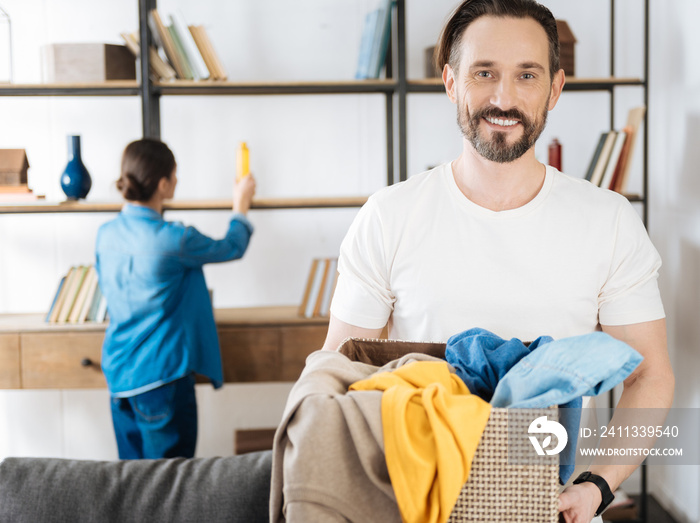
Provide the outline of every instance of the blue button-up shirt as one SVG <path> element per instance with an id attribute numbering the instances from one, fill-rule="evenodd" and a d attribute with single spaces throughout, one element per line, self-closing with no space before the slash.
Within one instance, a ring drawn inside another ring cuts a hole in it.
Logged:
<path id="1" fill-rule="evenodd" d="M 249 221 L 241 214 L 233 214 L 225 238 L 214 240 L 181 223 L 165 221 L 159 213 L 147 207 L 126 204 L 117 218 L 99 227 L 96 244 L 96 265 L 100 288 L 106 299 L 110 322 L 107 328 L 102 351 L 102 367 L 112 396 L 125 397 L 142 393 L 194 372 L 207 376 L 216 389 L 222 385 L 223 377 L 218 338 L 212 307 L 202 268 L 205 263 L 222 262 L 240 258 L 246 251 L 253 229 Z"/>

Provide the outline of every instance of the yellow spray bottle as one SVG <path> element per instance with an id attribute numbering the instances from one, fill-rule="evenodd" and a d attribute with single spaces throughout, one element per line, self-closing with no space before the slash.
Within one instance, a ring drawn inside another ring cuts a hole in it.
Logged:
<path id="1" fill-rule="evenodd" d="M 249 165 L 249 150 L 245 142 L 241 142 L 237 151 L 237 173 L 236 180 L 239 181 L 250 174 Z"/>

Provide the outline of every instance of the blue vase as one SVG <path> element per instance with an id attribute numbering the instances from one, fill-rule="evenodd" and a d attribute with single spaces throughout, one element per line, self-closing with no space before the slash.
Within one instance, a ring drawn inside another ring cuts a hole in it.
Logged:
<path id="1" fill-rule="evenodd" d="M 81 137 L 68 135 L 68 162 L 61 176 L 60 182 L 62 189 L 66 195 L 68 200 L 75 200 L 85 198 L 90 190 L 92 182 L 90 175 L 82 161 L 81 156 Z"/>

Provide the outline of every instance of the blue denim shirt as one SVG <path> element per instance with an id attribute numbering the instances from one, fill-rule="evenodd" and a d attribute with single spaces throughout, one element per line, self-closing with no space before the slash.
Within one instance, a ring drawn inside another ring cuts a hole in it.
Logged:
<path id="1" fill-rule="evenodd" d="M 243 214 L 233 214 L 225 238 L 214 240 L 181 223 L 165 221 L 159 213 L 147 207 L 126 204 L 117 218 L 99 227 L 96 244 L 96 265 L 100 288 L 106 299 L 110 322 L 107 328 L 102 351 L 102 367 L 112 396 L 127 397 L 145 392 L 194 372 L 207 376 L 216 389 L 222 385 L 223 377 L 218 338 L 212 307 L 202 268 L 205 263 L 230 261 L 242 257 L 247 248 L 253 228 Z"/>
<path id="2" fill-rule="evenodd" d="M 471 392 L 489 401 L 495 407 L 526 408 L 539 408 L 560 405 L 560 421 L 567 431 L 569 439 L 566 447 L 560 456 L 560 482 L 565 484 L 574 469 L 578 430 L 581 414 L 582 396 L 594 396 L 609 390 L 629 376 L 642 360 L 642 356 L 628 345 L 602 332 L 597 332 L 554 341 L 551 337 L 542 336 L 527 346 L 516 338 L 507 341 L 484 329 L 475 328 L 451 337 L 448 341 L 445 354 L 447 361 L 455 367 L 457 373 L 465 382 Z"/>

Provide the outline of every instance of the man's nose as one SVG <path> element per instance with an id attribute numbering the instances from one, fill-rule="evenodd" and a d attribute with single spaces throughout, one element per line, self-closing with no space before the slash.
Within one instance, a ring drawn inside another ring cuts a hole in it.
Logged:
<path id="1" fill-rule="evenodd" d="M 490 101 L 492 105 L 505 111 L 516 106 L 516 99 L 515 86 L 511 80 L 502 78 L 495 85 Z"/>

